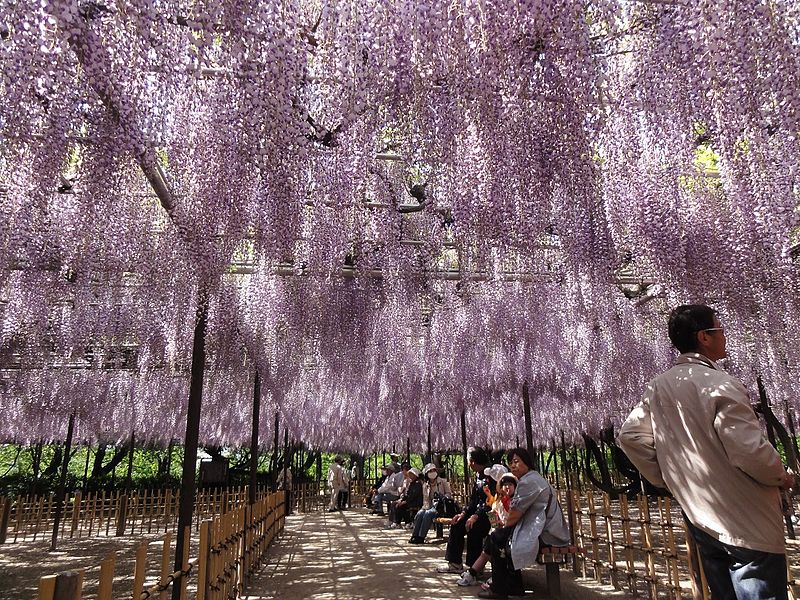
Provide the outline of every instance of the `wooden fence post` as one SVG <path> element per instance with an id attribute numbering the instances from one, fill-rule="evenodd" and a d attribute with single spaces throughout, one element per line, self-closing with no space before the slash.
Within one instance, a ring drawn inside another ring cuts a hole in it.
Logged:
<path id="1" fill-rule="evenodd" d="M 607 542 L 607 551 L 610 564 L 610 575 L 612 584 L 615 590 L 621 590 L 619 580 L 616 551 L 613 530 L 613 521 L 611 509 L 611 503 L 610 496 L 604 492 L 603 497 L 604 521 L 605 519 Z"/>
<path id="2" fill-rule="evenodd" d="M 82 491 L 77 491 L 73 498 L 73 503 L 71 519 L 70 538 L 73 538 L 75 531 L 78 527 L 81 510 L 82 496 Z"/>
<path id="3" fill-rule="evenodd" d="M 58 575 L 56 579 L 54 596 L 52 600 L 81 600 L 82 596 L 83 572 L 81 569 L 76 571 L 69 571 Z"/>
<path id="4" fill-rule="evenodd" d="M 163 537 L 163 542 L 161 564 L 161 570 L 160 581 L 161 585 L 165 585 L 169 576 L 171 573 L 170 567 L 171 559 L 171 548 L 172 532 L 166 532 Z M 165 590 L 159 594 L 159 600 L 167 600 L 167 591 Z"/>
<path id="5" fill-rule="evenodd" d="M 199 543 L 198 572 L 197 589 L 197 600 L 208 600 L 208 587 L 209 573 L 208 573 L 210 550 L 210 529 L 211 521 L 205 520 L 200 524 Z"/>
<path id="6" fill-rule="evenodd" d="M 0 544 L 6 543 L 8 526 L 10 520 L 10 516 L 12 503 L 10 497 L 5 497 L 2 508 L 2 517 L 0 517 Z M 19 510 L 19 503 L 18 508 Z"/>
<path id="7" fill-rule="evenodd" d="M 113 582 L 115 567 L 116 556 L 115 552 L 111 552 L 101 563 L 100 572 L 100 580 L 98 589 L 97 600 L 112 600 L 113 588 Z"/>
<path id="8" fill-rule="evenodd" d="M 127 492 L 123 492 L 118 499 L 117 525 L 116 528 L 116 536 L 124 536 L 126 527 L 126 521 L 128 501 L 128 496 Z"/>
<path id="9" fill-rule="evenodd" d="M 38 600 L 81 600 L 82 596 L 83 572 L 81 569 L 76 571 L 70 571 L 55 575 L 45 576 L 40 578 L 38 594 Z"/>
<path id="10" fill-rule="evenodd" d="M 38 600 L 53 600 L 55 591 L 55 587 L 57 575 L 42 576 L 39 581 L 38 596 Z"/>
<path id="11" fill-rule="evenodd" d="M 642 536 L 645 555 L 645 563 L 647 574 L 645 578 L 648 583 L 648 595 L 651 600 L 656 600 L 658 596 L 658 583 L 655 565 L 654 548 L 653 550 L 651 523 L 648 499 L 647 496 L 639 495 L 639 507 L 640 525 L 642 532 Z"/>
<path id="12" fill-rule="evenodd" d="M 132 598 L 135 600 L 140 598 L 144 589 L 144 584 L 147 562 L 148 542 L 142 542 L 137 546 L 135 564 L 133 588 Z"/>

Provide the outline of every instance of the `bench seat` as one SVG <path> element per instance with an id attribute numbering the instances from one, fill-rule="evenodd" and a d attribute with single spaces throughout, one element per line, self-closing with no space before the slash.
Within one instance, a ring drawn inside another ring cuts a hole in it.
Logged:
<path id="1" fill-rule="evenodd" d="M 561 596 L 560 575 L 559 566 L 568 562 L 570 556 L 574 556 L 583 552 L 583 549 L 573 545 L 560 547 L 544 545 L 540 545 L 539 552 L 536 559 L 538 563 L 545 565 L 548 596 L 554 600 L 559 600 Z"/>

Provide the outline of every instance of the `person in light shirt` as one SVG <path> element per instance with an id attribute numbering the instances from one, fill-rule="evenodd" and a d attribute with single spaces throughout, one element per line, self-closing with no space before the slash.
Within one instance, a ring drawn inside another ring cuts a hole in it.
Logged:
<path id="1" fill-rule="evenodd" d="M 668 326 L 669 339 L 680 353 L 672 368 L 654 378 L 648 385 L 643 399 L 630 414 L 620 430 L 617 442 L 645 478 L 655 486 L 668 489 L 680 503 L 686 517 L 687 527 L 697 546 L 706 577 L 714 600 L 759 600 L 787 598 L 787 575 L 784 534 L 779 491 L 794 486 L 794 477 L 786 471 L 777 452 L 764 438 L 760 424 L 750 404 L 747 391 L 741 382 L 721 370 L 718 361 L 727 357 L 725 332 L 715 310 L 705 305 L 682 305 L 672 311 Z"/>

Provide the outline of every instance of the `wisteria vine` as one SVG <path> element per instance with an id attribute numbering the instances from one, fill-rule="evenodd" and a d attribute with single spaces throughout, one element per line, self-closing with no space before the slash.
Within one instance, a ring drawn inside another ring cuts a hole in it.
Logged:
<path id="1" fill-rule="evenodd" d="M 450 1 L 314 0 L 202 1 L 1 0 L 0 21 L 0 439 L 20 441 L 63 439 L 69 414 L 75 413 L 81 439 L 111 441 L 129 437 L 165 444 L 182 437 L 197 303 L 208 302 L 207 362 L 201 441 L 232 446 L 248 443 L 254 372 L 261 373 L 264 416 L 277 411 L 293 437 L 315 447 L 364 451 L 409 442 L 424 448 L 429 425 L 435 447 L 457 448 L 464 411 L 471 441 L 499 447 L 523 437 L 521 389 L 529 385 L 539 445 L 618 423 L 651 377 L 672 360 L 664 329 L 667 308 L 681 302 L 709 302 L 719 309 L 728 329 L 732 368 L 751 386 L 759 375 L 782 416 L 799 407 L 792 392 L 800 373 L 798 282 L 798 132 L 800 128 L 800 3 L 795 0 L 592 0 Z M 273 419 L 261 418 L 261 440 L 271 440 Z"/>

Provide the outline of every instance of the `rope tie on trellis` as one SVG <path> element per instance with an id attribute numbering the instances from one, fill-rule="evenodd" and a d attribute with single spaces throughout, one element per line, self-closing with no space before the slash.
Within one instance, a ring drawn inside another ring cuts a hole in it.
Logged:
<path id="1" fill-rule="evenodd" d="M 147 590 L 142 591 L 139 600 L 147 600 L 153 596 L 167 590 L 174 582 L 182 578 L 190 575 L 196 563 L 190 563 L 186 569 L 177 571 L 167 575 L 165 581 L 158 583 Z"/>

